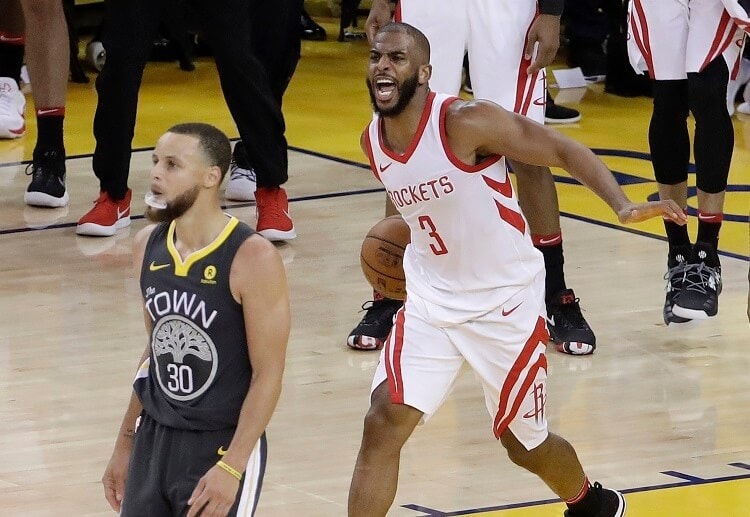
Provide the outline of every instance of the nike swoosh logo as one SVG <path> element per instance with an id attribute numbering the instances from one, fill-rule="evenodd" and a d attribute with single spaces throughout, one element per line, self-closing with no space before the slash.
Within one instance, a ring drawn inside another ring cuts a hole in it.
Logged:
<path id="1" fill-rule="evenodd" d="M 540 239 L 539 242 L 542 245 L 546 245 L 554 243 L 562 239 L 558 236 L 551 239 Z"/>
<path id="2" fill-rule="evenodd" d="M 43 109 L 37 110 L 37 115 L 46 115 L 52 113 L 58 112 L 59 110 L 55 108 L 56 109 Z"/>
<path id="3" fill-rule="evenodd" d="M 152 271 L 157 271 L 166 268 L 170 267 L 170 264 L 163 264 L 157 265 L 154 260 L 149 266 L 149 270 Z"/>
<path id="4" fill-rule="evenodd" d="M 222 447 L 224 446 L 220 446 L 217 451 L 217 455 L 221 456 L 223 457 L 226 453 L 227 451 Z"/>
<path id="5" fill-rule="evenodd" d="M 539 106 L 545 106 L 546 104 L 546 97 L 539 97 L 533 101 L 533 104 Z"/>
<path id="6" fill-rule="evenodd" d="M 379 168 L 381 173 L 385 172 L 392 164 L 392 162 L 384 166 L 382 164 L 378 166 L 380 167 Z"/>
<path id="7" fill-rule="evenodd" d="M 698 215 L 698 219 L 704 221 L 709 221 L 718 219 L 718 216 L 716 215 L 706 215 L 699 213 Z"/>
<path id="8" fill-rule="evenodd" d="M 0 42 L 9 43 L 20 43 L 24 41 L 24 37 L 9 37 L 5 35 L 0 35 Z"/>
<path id="9" fill-rule="evenodd" d="M 121 212 L 119 207 L 117 207 L 117 218 L 118 220 L 125 216 L 129 215 L 130 209 L 130 207 Z"/>
<path id="10" fill-rule="evenodd" d="M 504 309 L 501 310 L 503 316 L 507 316 L 514 312 L 523 302 L 523 301 L 511 309 L 507 311 Z"/>
<path id="11" fill-rule="evenodd" d="M 547 322 L 549 326 L 554 327 L 555 325 L 555 320 L 553 315 L 551 318 L 547 318 Z"/>

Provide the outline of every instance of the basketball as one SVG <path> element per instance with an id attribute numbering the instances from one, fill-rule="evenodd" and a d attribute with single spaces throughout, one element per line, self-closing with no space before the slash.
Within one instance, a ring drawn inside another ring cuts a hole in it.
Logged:
<path id="1" fill-rule="evenodd" d="M 383 219 L 374 225 L 366 235 L 362 244 L 360 258 L 361 266 L 365 277 L 374 289 L 384 296 L 389 298 L 403 300 L 406 295 L 406 285 L 403 267 L 403 256 L 407 245 L 410 241 L 410 229 L 403 219 L 398 214 Z"/>

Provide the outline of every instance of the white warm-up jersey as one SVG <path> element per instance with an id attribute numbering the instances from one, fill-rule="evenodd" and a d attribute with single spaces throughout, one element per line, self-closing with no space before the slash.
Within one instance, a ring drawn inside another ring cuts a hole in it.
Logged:
<path id="1" fill-rule="evenodd" d="M 444 308 L 480 314 L 496 308 L 531 283 L 544 269 L 542 254 L 533 247 L 527 223 L 520 210 L 509 176 L 504 158 L 500 156 L 487 157 L 476 165 L 462 163 L 449 149 L 445 127 L 445 116 L 448 106 L 459 99 L 448 95 L 429 93 L 417 133 L 405 153 L 399 154 L 388 148 L 383 139 L 381 118 L 376 114 L 364 134 L 372 170 L 385 187 L 388 195 L 411 229 L 411 243 L 406 249 L 404 260 L 408 296 L 415 295 L 430 303 Z"/>

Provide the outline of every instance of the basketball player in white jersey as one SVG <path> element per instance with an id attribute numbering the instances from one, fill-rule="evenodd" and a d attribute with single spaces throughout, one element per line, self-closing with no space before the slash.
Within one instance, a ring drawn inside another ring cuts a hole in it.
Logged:
<path id="1" fill-rule="evenodd" d="M 745 36 L 739 25 L 747 26 L 747 13 L 737 0 L 659 0 L 633 0 L 630 5 L 628 48 L 631 63 L 636 71 L 649 73 L 654 82 L 654 105 L 649 130 L 649 143 L 660 199 L 672 199 L 685 209 L 688 198 L 688 167 L 691 151 L 687 120 L 690 111 L 695 119 L 694 153 L 696 170 L 698 232 L 693 244 L 686 228 L 665 220 L 665 230 L 668 240 L 667 291 L 663 314 L 666 325 L 713 317 L 718 313 L 718 296 L 721 291 L 721 269 L 717 248 L 723 216 L 724 200 L 734 143 L 734 129 L 726 105 L 728 81 L 738 72 Z"/>
<path id="2" fill-rule="evenodd" d="M 394 15 L 395 20 L 409 23 L 423 32 L 432 45 L 433 69 L 431 84 L 434 91 L 457 95 L 460 88 L 464 53 L 468 51 L 474 97 L 493 101 L 506 109 L 526 116 L 539 123 L 544 123 L 546 84 L 544 67 L 553 61 L 559 45 L 560 19 L 564 0 L 434 0 L 399 0 Z M 546 271 L 546 301 L 552 337 L 559 351 L 577 355 L 593 354 L 597 339 L 582 314 L 575 293 L 567 287 L 564 276 L 562 238 L 556 189 L 549 168 L 532 166 L 514 161 L 511 168 L 518 173 L 518 196 L 528 216 L 533 242 L 543 254 Z M 364 348 L 373 343 L 361 336 L 367 331 L 368 321 L 377 321 L 377 315 L 369 312 L 398 308 L 400 303 L 375 302 L 363 321 L 349 336 L 348 345 L 357 348 Z M 379 28 L 391 21 L 390 0 L 374 0 L 366 25 L 370 41 Z M 395 209 L 387 204 L 386 215 L 394 215 Z"/>
<path id="3" fill-rule="evenodd" d="M 602 198 L 625 224 L 663 215 L 683 225 L 686 219 L 681 209 L 672 201 L 631 204 L 605 165 L 583 146 L 535 122 L 483 100 L 467 102 L 430 91 L 429 43 L 423 34 L 410 25 L 394 23 L 384 26 L 373 39 L 367 82 L 376 114 L 362 136 L 362 146 L 369 157 L 371 167 L 411 230 L 411 242 L 405 251 L 404 266 L 408 296 L 384 347 L 372 384 L 371 407 L 365 419 L 363 438 L 349 493 L 349 516 L 385 516 L 396 493 L 400 450 L 418 423 L 430 419 L 450 391 L 464 361 L 469 363 L 482 383 L 495 437 L 502 443 L 512 461 L 539 476 L 569 506 L 566 516 L 624 516 L 625 502 L 621 494 L 589 482 L 571 444 L 548 431 L 545 415 L 546 340 L 543 255 L 535 248 L 509 179 L 505 158 L 563 168 Z"/>

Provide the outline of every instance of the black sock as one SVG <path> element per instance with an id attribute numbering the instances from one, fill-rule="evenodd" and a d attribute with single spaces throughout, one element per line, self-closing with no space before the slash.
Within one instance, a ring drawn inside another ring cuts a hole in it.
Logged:
<path id="1" fill-rule="evenodd" d="M 698 231 L 696 241 L 704 242 L 712 245 L 714 249 L 718 249 L 718 244 L 719 234 L 723 219 L 723 214 L 710 214 L 699 211 L 698 216 Z"/>
<path id="2" fill-rule="evenodd" d="M 545 281 L 545 299 L 547 302 L 557 293 L 566 289 L 566 285 L 564 275 L 564 261 L 562 241 L 561 237 L 557 239 L 557 243 L 549 245 L 544 243 L 545 237 L 534 236 L 533 240 L 538 250 L 543 254 L 546 272 Z"/>
<path id="3" fill-rule="evenodd" d="M 23 43 L 23 36 L 15 36 L 3 33 L 4 36 L 14 39 L 20 39 L 20 43 L 0 43 L 0 77 L 7 77 L 12 78 L 18 83 L 20 83 L 20 74 L 23 63 L 24 51 L 25 47 Z"/>
<path id="4" fill-rule="evenodd" d="M 601 507 L 601 503 L 599 499 L 591 489 L 591 487 L 587 477 L 582 490 L 585 490 L 585 494 L 580 497 L 576 498 L 575 502 L 570 502 L 566 501 L 566 504 L 570 510 L 570 514 L 575 517 L 585 517 L 597 515 Z"/>
<path id="5" fill-rule="evenodd" d="M 674 267 L 679 262 L 676 257 L 681 254 L 686 261 L 689 256 L 691 243 L 689 238 L 687 225 L 682 226 L 665 219 L 664 224 L 669 246 L 668 259 L 668 267 Z"/>
<path id="6" fill-rule="evenodd" d="M 52 151 L 57 152 L 64 160 L 65 154 L 63 136 L 64 108 L 39 108 L 37 111 L 37 120 L 38 132 L 37 143 L 34 152 L 35 156 Z M 40 117 L 40 112 L 44 113 L 54 109 L 59 113 L 53 114 L 42 114 Z"/>

